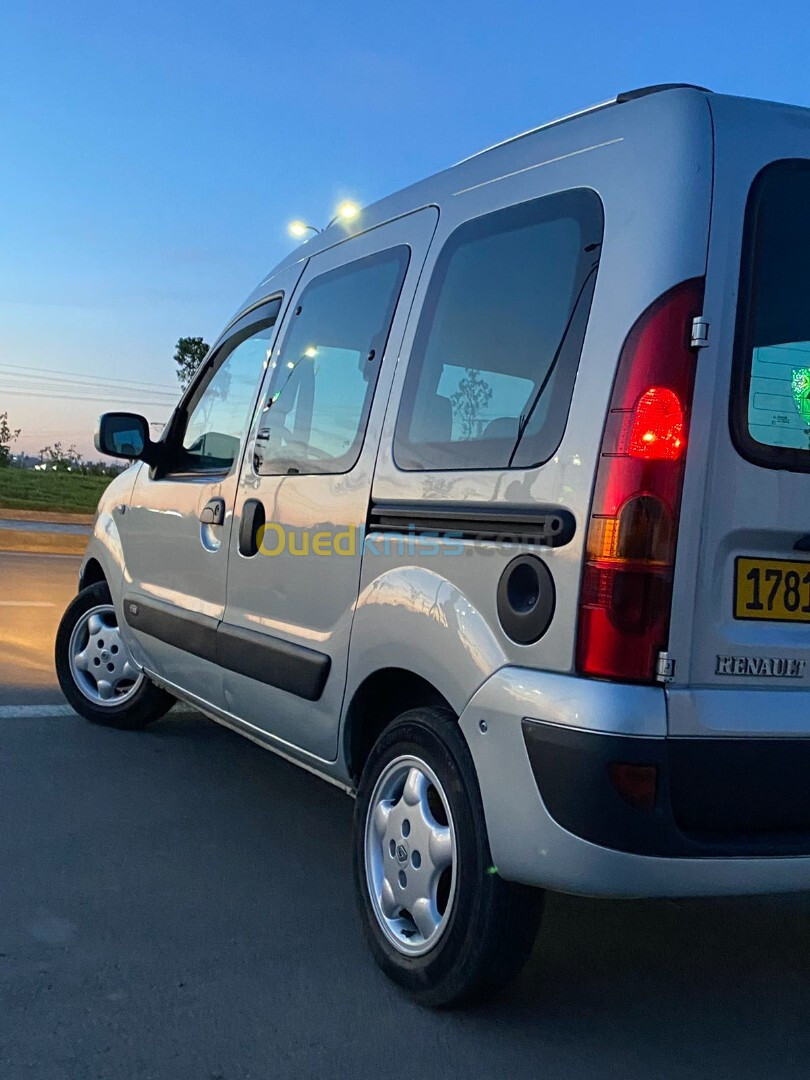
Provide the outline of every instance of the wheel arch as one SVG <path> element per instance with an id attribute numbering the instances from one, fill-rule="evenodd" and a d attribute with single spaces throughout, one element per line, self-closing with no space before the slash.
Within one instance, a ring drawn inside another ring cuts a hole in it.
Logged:
<path id="1" fill-rule="evenodd" d="M 404 711 L 422 706 L 442 707 L 456 715 L 449 702 L 433 684 L 422 676 L 405 668 L 387 667 L 378 670 L 367 676 L 354 692 L 346 710 L 343 732 L 344 754 L 350 776 L 357 783 L 369 754 L 379 735 Z"/>
<path id="2" fill-rule="evenodd" d="M 81 569 L 79 580 L 79 588 L 80 590 L 92 585 L 103 582 L 108 584 L 106 575 L 100 562 L 95 557 L 91 557 L 86 560 Z"/>

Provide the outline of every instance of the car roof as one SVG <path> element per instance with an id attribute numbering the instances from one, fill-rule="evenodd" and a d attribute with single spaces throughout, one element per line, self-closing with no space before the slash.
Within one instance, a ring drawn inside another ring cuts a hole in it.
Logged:
<path id="1" fill-rule="evenodd" d="M 602 145 L 615 134 L 617 142 L 639 125 L 655 127 L 663 113 L 681 112 L 687 124 L 706 100 L 721 97 L 704 87 L 682 83 L 667 83 L 621 92 L 614 98 L 522 132 L 484 149 L 451 166 L 387 196 L 363 209 L 357 219 L 349 223 L 336 222 L 295 248 L 264 278 L 239 310 L 243 312 L 266 295 L 275 275 L 294 265 L 365 231 L 429 205 L 439 205 L 443 199 L 511 175 L 512 171 L 537 167 L 557 160 L 556 155 L 567 156 Z M 752 99 L 723 97 L 741 110 L 773 107 L 773 103 Z"/>

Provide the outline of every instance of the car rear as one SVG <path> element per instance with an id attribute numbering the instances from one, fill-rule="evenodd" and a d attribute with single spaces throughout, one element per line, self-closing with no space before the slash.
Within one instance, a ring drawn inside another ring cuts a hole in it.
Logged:
<path id="1" fill-rule="evenodd" d="M 691 524 L 680 535 L 669 652 L 675 666 L 668 689 L 669 732 L 683 763 L 671 776 L 674 804 L 684 829 L 714 834 L 723 843 L 779 854 L 810 853 L 810 800 L 806 780 L 810 759 L 810 298 L 810 111 L 772 104 L 720 97 L 710 99 L 715 129 L 715 179 L 704 311 L 708 325 L 708 344 L 699 354 L 683 502 Z"/>
<path id="2" fill-rule="evenodd" d="M 579 835 L 626 851 L 679 857 L 810 854 L 810 548 L 810 111 L 708 95 L 714 130 L 714 177 L 706 275 L 673 288 L 639 317 L 620 356 L 597 473 L 581 594 L 577 666 L 584 676 L 666 686 L 667 739 L 625 739 L 621 750 L 614 736 L 563 735 L 555 750 L 530 727 L 527 742 L 547 805 L 557 819 Z M 590 778 L 588 799 L 579 797 L 570 764 Z M 559 783 L 567 761 L 570 783 Z"/>
<path id="3" fill-rule="evenodd" d="M 530 768 L 519 765 L 515 738 L 513 767 L 533 780 L 540 804 L 527 797 L 507 811 L 493 809 L 489 829 L 504 866 L 521 879 L 576 892 L 663 895 L 769 892 L 810 886 L 810 562 L 810 111 L 707 94 L 713 137 L 711 217 L 706 224 L 706 272 L 674 282 L 636 315 L 620 352 L 596 469 L 585 547 L 573 678 L 499 674 L 502 695 L 510 683 L 510 713 L 522 710 L 521 733 Z M 461 723 L 506 724 L 493 681 L 474 698 Z M 496 763 L 469 729 L 484 778 Z M 706 162 L 683 160 L 683 170 L 706 168 Z M 517 816 L 532 822 L 513 836 Z"/>

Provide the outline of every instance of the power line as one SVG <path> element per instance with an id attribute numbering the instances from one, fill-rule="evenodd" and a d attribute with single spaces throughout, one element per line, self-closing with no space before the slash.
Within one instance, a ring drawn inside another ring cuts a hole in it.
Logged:
<path id="1" fill-rule="evenodd" d="M 179 398 L 180 390 L 166 390 L 158 388 L 151 388 L 143 384 L 127 384 L 94 379 L 87 377 L 69 377 L 57 379 L 46 376 L 33 376 L 8 373 L 0 370 L 0 385 L 5 385 L 39 390 L 45 388 L 57 391 L 62 388 L 95 392 L 102 390 L 121 393 L 135 393 L 140 395 L 170 400 L 174 402 Z"/>
<path id="2" fill-rule="evenodd" d="M 146 398 L 140 395 L 125 394 L 109 395 L 65 392 L 61 393 L 51 393 L 13 388 L 5 388 L 0 392 L 0 396 L 9 396 L 35 400 L 51 400 L 49 401 L 100 403 L 106 405 L 109 409 L 121 404 L 137 404 L 171 412 L 176 403 Z"/>
<path id="3" fill-rule="evenodd" d="M 76 387 L 68 386 L 57 388 L 49 388 L 42 386 L 8 385 L 0 382 L 0 396 L 9 395 L 55 400 L 98 401 L 132 401 L 147 402 L 153 405 L 173 409 L 177 403 L 177 398 L 163 398 L 132 390 L 116 389 L 109 390 L 104 387 Z"/>
<path id="4" fill-rule="evenodd" d="M 105 404 L 110 404 L 110 395 L 103 396 L 65 392 L 55 392 L 36 391 L 14 388 L 3 388 L 3 392 L 7 394 L 39 399 L 56 400 L 71 400 L 93 402 Z M 138 403 L 171 410 L 177 402 L 151 400 L 140 394 L 126 394 L 121 392 L 120 399 L 126 402 Z"/>
<path id="5" fill-rule="evenodd" d="M 42 375 L 56 375 L 69 378 L 76 377 L 78 373 L 57 369 L 45 368 L 37 366 L 18 365 L 0 361 L 0 369 L 20 371 L 33 376 Z M 175 389 L 171 385 L 126 379 L 121 379 L 114 377 L 98 375 L 91 373 L 83 376 L 107 382 L 125 382 L 140 386 L 157 387 L 168 390 Z M 77 377 L 82 377 L 80 372 Z"/>
<path id="6" fill-rule="evenodd" d="M 51 378 L 39 379 L 17 375 L 11 375 L 0 371 L 0 386 L 7 386 L 11 388 L 36 390 L 51 389 L 57 391 L 63 388 L 76 391 L 98 392 L 102 390 L 111 394 L 136 394 L 173 402 L 179 399 L 179 391 L 174 393 L 162 390 L 150 390 L 146 388 L 85 380 L 55 380 Z"/>
<path id="7" fill-rule="evenodd" d="M 125 394 L 111 395 L 103 391 L 84 393 L 76 393 L 68 389 L 63 392 L 13 387 L 2 388 L 2 394 L 43 399 L 58 401 L 62 400 L 79 401 L 99 401 L 108 403 L 115 400 L 145 402 L 152 405 L 173 409 L 175 403 L 150 398 L 140 394 Z"/>
<path id="8" fill-rule="evenodd" d="M 0 361 L 0 373 L 7 371 L 20 371 L 33 378 L 44 377 L 55 374 L 63 379 L 71 380 L 77 378 L 91 381 L 95 383 L 124 384 L 141 387 L 147 387 L 160 392 L 177 393 L 178 389 L 170 385 L 116 378 L 107 376 L 84 375 L 68 372 L 62 370 L 10 364 Z"/>

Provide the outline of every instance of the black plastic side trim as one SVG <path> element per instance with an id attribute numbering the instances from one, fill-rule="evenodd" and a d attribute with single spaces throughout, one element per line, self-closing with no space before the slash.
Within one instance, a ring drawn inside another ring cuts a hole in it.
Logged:
<path id="1" fill-rule="evenodd" d="M 529 758 L 542 801 L 555 821 L 570 832 L 600 846 L 636 854 L 677 857 L 793 856 L 810 854 L 810 738 L 651 738 L 578 730 L 524 718 L 522 727 Z M 622 763 L 656 767 L 657 789 L 654 809 L 640 809 L 626 802 L 611 783 L 609 765 Z"/>
<path id="2" fill-rule="evenodd" d="M 217 661 L 222 667 L 312 701 L 318 700 L 321 696 L 330 670 L 331 659 L 327 654 L 262 633 L 224 624 L 219 625 L 217 636 Z"/>
<path id="3" fill-rule="evenodd" d="M 139 597 L 126 596 L 123 602 L 124 616 L 127 623 L 134 629 L 214 663 L 217 663 L 216 640 L 218 620 L 208 616 L 188 611 L 182 611 L 173 605 L 152 599 L 145 601 Z"/>
<path id="4" fill-rule="evenodd" d="M 321 697 L 331 667 L 331 659 L 328 655 L 270 635 L 224 624 L 211 617 L 188 611 L 183 611 L 167 603 L 152 599 L 145 601 L 139 597 L 127 596 L 123 602 L 125 620 L 134 629 L 230 670 L 312 701 Z"/>
<path id="5" fill-rule="evenodd" d="M 570 511 L 557 507 L 537 507 L 530 510 L 498 509 L 489 504 L 462 503 L 458 504 L 429 502 L 401 504 L 373 502 L 370 511 L 368 525 L 369 531 L 429 533 L 450 533 L 455 538 L 486 540 L 515 540 L 545 546 L 560 547 L 570 542 L 576 532 L 576 520 Z"/>

